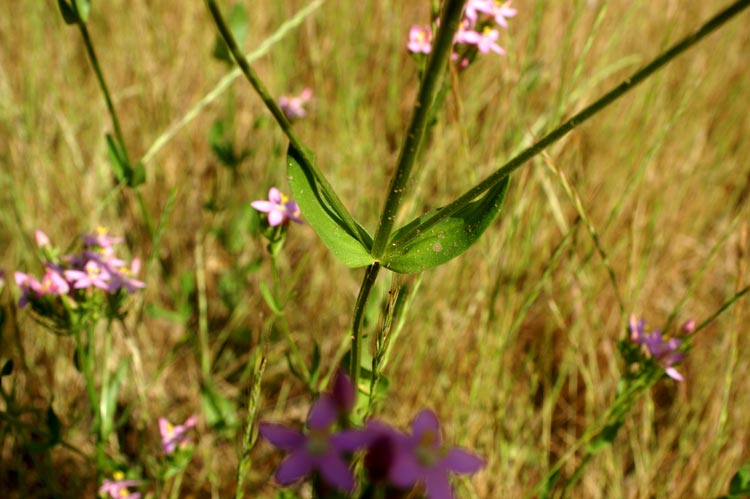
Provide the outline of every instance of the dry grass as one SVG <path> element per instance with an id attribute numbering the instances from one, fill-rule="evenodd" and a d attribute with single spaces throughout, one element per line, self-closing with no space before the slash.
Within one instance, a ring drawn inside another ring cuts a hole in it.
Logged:
<path id="1" fill-rule="evenodd" d="M 676 318 L 706 318 L 748 281 L 750 193 L 749 28 L 746 12 L 628 95 L 515 174 L 502 217 L 466 255 L 424 275 L 387 373 L 393 384 L 382 417 L 404 426 L 421 407 L 433 407 L 445 423 L 448 438 L 487 456 L 488 469 L 459 487 L 459 497 L 524 497 L 554 461 L 593 423 L 611 400 L 623 366 L 615 345 L 624 329 L 617 293 L 627 308 L 658 326 L 685 300 Z M 603 23 L 592 33 L 603 2 L 516 2 L 520 13 L 504 41 L 508 58 L 489 57 L 462 75 L 422 162 L 416 194 L 403 217 L 450 201 L 531 140 L 583 106 L 714 13 L 718 2 L 609 2 Z M 0 29 L 0 268 L 35 270 L 31 233 L 41 227 L 63 248 L 98 224 L 125 235 L 132 255 L 145 255 L 154 248 L 132 191 L 114 191 L 103 138 L 111 125 L 77 32 L 63 24 L 52 1 L 25 0 L 6 4 Z M 234 177 L 210 153 L 206 131 L 225 110 L 221 102 L 210 106 L 153 157 L 142 193 L 150 217 L 158 221 L 173 190 L 177 194 L 158 253 L 163 264 L 149 266 L 144 302 L 172 310 L 179 306 L 179 277 L 204 273 L 216 377 L 223 392 L 243 408 L 250 382 L 242 369 L 271 315 L 258 292 L 259 281 L 271 279 L 266 261 L 241 284 L 233 311 L 219 298 L 220 278 L 243 264 L 266 258 L 261 239 L 247 239 L 238 252 L 230 252 L 216 233 L 229 230 L 245 202 L 263 196 L 270 184 L 284 185 L 284 140 L 245 81 L 234 83 L 237 142 L 253 151 Z M 275 96 L 310 86 L 315 90 L 314 110 L 296 127 L 351 210 L 368 228 L 374 228 L 416 88 L 416 69 L 403 47 L 409 24 L 425 21 L 429 2 L 328 2 L 254 65 Z M 662 382 L 635 408 L 613 446 L 594 458 L 571 498 L 704 498 L 722 494 L 736 468 L 750 457 L 749 305 L 745 298 L 701 333 L 683 369 L 686 383 Z M 209 91 L 228 69 L 211 58 L 215 28 L 201 2 L 94 1 L 90 30 L 119 111 L 132 157 L 141 157 L 158 136 Z M 157 416 L 167 414 L 175 420 L 200 412 L 197 308 L 183 325 L 145 315 L 114 335 L 115 357 L 131 358 L 129 381 L 120 396 L 127 423 L 110 449 L 143 466 L 158 450 Z M 1 303 L 8 316 L 0 345 L 0 359 L 16 359 L 14 381 L 21 403 L 42 410 L 51 402 L 63 421 L 65 440 L 91 454 L 82 380 L 70 361 L 73 349 L 69 339 L 50 335 L 14 308 L 15 290 L 6 289 Z M 349 326 L 362 270 L 348 270 L 333 259 L 308 226 L 293 227 L 282 262 L 284 276 L 299 275 L 288 311 L 290 327 L 309 357 L 313 338 L 322 344 L 326 371 Z M 17 453 L 10 435 L 0 445 L 0 484 L 15 497 L 92 497 L 95 487 L 92 464 L 60 446 L 45 458 Z M 183 497 L 232 496 L 239 438 L 224 438 L 200 424 L 196 455 L 183 482 Z M 272 348 L 262 394 L 262 419 L 301 420 L 310 400 L 287 372 L 281 340 Z M 306 2 L 244 2 L 251 12 L 247 49 L 257 46 Z M 274 497 L 269 475 L 278 456 L 263 442 L 255 448 L 249 496 Z M 562 181 L 560 171 L 580 199 L 585 216 L 597 230 L 616 281 L 616 290 Z M 380 297 L 389 283 L 381 276 Z"/>

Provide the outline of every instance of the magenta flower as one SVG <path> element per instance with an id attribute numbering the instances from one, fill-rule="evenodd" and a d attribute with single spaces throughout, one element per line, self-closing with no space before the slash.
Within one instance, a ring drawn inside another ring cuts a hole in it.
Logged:
<path id="1" fill-rule="evenodd" d="M 495 42 L 499 37 L 499 31 L 488 27 L 485 27 L 481 34 L 474 31 L 465 31 L 462 33 L 461 40 L 464 43 L 476 45 L 477 49 L 480 53 L 486 54 L 492 51 L 503 56 L 506 51 Z"/>
<path id="2" fill-rule="evenodd" d="M 142 482 L 138 480 L 126 480 L 123 473 L 118 471 L 113 474 L 114 480 L 105 479 L 103 484 L 99 489 L 99 494 L 108 494 L 111 499 L 141 499 L 142 495 L 138 492 L 130 492 L 129 488 L 139 486 Z"/>
<path id="3" fill-rule="evenodd" d="M 260 212 L 267 213 L 269 225 L 273 227 L 283 224 L 290 220 L 301 224 L 300 212 L 298 204 L 280 192 L 276 187 L 272 187 L 269 191 L 268 200 L 258 200 L 251 202 L 251 206 Z"/>
<path id="4" fill-rule="evenodd" d="M 299 96 L 281 96 L 279 99 L 279 105 L 289 121 L 304 118 L 307 114 L 304 105 L 311 100 L 313 93 L 310 87 L 303 89 Z"/>
<path id="5" fill-rule="evenodd" d="M 501 2 L 497 0 L 494 0 L 490 14 L 490 15 L 494 17 L 496 24 L 504 28 L 508 27 L 507 19 L 517 15 L 517 10 L 511 7 L 512 0 L 508 0 L 507 2 Z"/>
<path id="6" fill-rule="evenodd" d="M 407 45 L 408 50 L 413 53 L 419 53 L 428 54 L 431 52 L 432 32 L 430 27 L 422 27 L 414 24 L 410 29 L 409 34 L 409 41 Z"/>
<path id="7" fill-rule="evenodd" d="M 354 477 L 344 456 L 364 447 L 370 438 L 365 432 L 358 430 L 344 430 L 337 433 L 332 432 L 335 423 L 349 412 L 353 406 L 356 394 L 353 386 L 345 375 L 338 374 L 331 392 L 322 395 L 311 409 L 307 419 L 308 432 L 304 433 L 278 424 L 260 423 L 259 433 L 273 445 L 289 453 L 276 471 L 275 478 L 280 485 L 288 485 L 314 472 L 318 472 L 327 484 L 342 491 L 351 492 L 355 485 Z"/>
<path id="8" fill-rule="evenodd" d="M 19 307 L 22 308 L 26 306 L 30 300 L 40 298 L 46 295 L 66 295 L 70 289 L 68 282 L 63 277 L 60 273 L 60 269 L 52 264 L 47 264 L 47 269 L 40 282 L 32 275 L 19 272 L 14 273 L 15 282 L 22 291 L 22 295 L 19 301 Z"/>
<path id="9" fill-rule="evenodd" d="M 124 240 L 120 237 L 114 237 L 109 235 L 107 227 L 98 227 L 94 234 L 83 234 L 83 240 L 85 247 L 97 247 L 105 249 L 111 249 L 114 245 L 122 242 Z"/>
<path id="10" fill-rule="evenodd" d="M 110 291 L 110 286 L 111 274 L 101 263 L 95 260 L 89 260 L 85 265 L 83 271 L 79 270 L 65 270 L 65 276 L 73 285 L 73 289 L 83 289 L 93 287 L 97 287 L 104 290 Z"/>
<path id="11" fill-rule="evenodd" d="M 111 275 L 111 281 L 109 285 L 109 291 L 114 292 L 124 288 L 128 293 L 133 294 L 136 290 L 145 288 L 145 284 L 143 281 L 139 280 L 134 277 L 140 270 L 140 259 L 134 258 L 131 262 L 130 268 L 123 266 L 116 270 L 112 269 L 108 269 Z"/>
<path id="12" fill-rule="evenodd" d="M 683 376 L 672 366 L 680 362 L 684 359 L 684 354 L 678 349 L 682 343 L 682 339 L 676 338 L 667 339 L 657 330 L 651 330 L 646 325 L 645 320 L 636 320 L 635 316 L 631 315 L 629 321 L 629 327 L 632 342 L 645 346 L 650 355 L 664 367 L 666 375 L 678 381 L 684 381 Z M 694 326 L 694 321 L 688 321 L 682 329 L 687 332 L 691 331 Z"/>
<path id="13" fill-rule="evenodd" d="M 178 447 L 183 448 L 189 443 L 188 432 L 197 425 L 195 416 L 191 416 L 181 425 L 172 425 L 167 419 L 162 417 L 158 419 L 158 424 L 161 437 L 161 443 L 163 452 L 168 455 L 175 451 Z"/>
<path id="14" fill-rule="evenodd" d="M 439 423 L 435 414 L 429 410 L 423 410 L 417 415 L 412 424 L 412 435 L 398 438 L 389 472 L 389 479 L 395 485 L 401 488 L 408 489 L 421 482 L 425 485 L 427 499 L 450 499 L 454 498 L 449 479 L 449 473 L 464 474 L 475 473 L 485 466 L 485 462 L 469 451 L 459 448 L 447 448 L 442 445 Z"/>

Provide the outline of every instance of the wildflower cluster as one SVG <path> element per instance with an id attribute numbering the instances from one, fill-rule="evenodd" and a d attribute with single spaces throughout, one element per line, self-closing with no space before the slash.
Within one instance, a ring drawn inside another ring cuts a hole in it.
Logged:
<path id="1" fill-rule="evenodd" d="M 469 0 L 454 40 L 454 47 L 452 58 L 461 69 L 467 67 L 477 54 L 488 54 L 490 51 L 504 56 L 505 51 L 497 42 L 500 35 L 499 28 L 508 28 L 508 18 L 515 17 L 518 11 L 511 6 L 512 0 L 507 1 L 491 0 Z M 407 49 L 413 54 L 429 54 L 432 49 L 432 35 L 433 31 L 431 27 L 414 25 L 410 29 Z"/>
<path id="2" fill-rule="evenodd" d="M 14 279 L 22 294 L 18 306 L 23 308 L 29 305 L 40 318 L 50 321 L 50 325 L 58 329 L 66 329 L 71 325 L 69 313 L 84 304 L 91 303 L 98 296 L 104 296 L 113 315 L 120 314 L 120 307 L 125 296 L 145 287 L 145 283 L 135 278 L 140 269 L 140 261 L 137 257 L 128 263 L 116 255 L 114 246 L 122 242 L 122 238 L 109 236 L 106 229 L 100 228 L 95 233 L 83 236 L 83 251 L 78 254 L 60 257 L 57 249 L 52 246 L 48 237 L 42 231 L 36 231 L 35 240 L 43 258 L 44 273 L 40 279 L 29 273 L 15 272 Z"/>
<path id="3" fill-rule="evenodd" d="M 431 410 L 421 410 L 412 423 L 411 434 L 406 434 L 384 423 L 374 420 L 369 420 L 361 430 L 348 427 L 349 416 L 355 404 L 356 395 L 354 387 L 344 374 L 338 372 L 331 391 L 321 396 L 311 408 L 307 421 L 307 432 L 269 423 L 261 423 L 259 433 L 272 444 L 289 453 L 276 471 L 276 481 L 282 485 L 289 485 L 309 475 L 322 478 L 323 485 L 345 492 L 352 492 L 357 485 L 351 467 L 353 453 L 365 452 L 364 465 L 369 484 L 367 490 L 378 490 L 390 497 L 400 497 L 416 487 L 423 487 L 428 499 L 453 498 L 448 473 L 469 474 L 479 471 L 485 464 L 483 460 L 466 450 L 444 446 L 441 438 L 439 422 Z"/>
<path id="4" fill-rule="evenodd" d="M 629 339 L 631 343 L 638 346 L 652 359 L 661 366 L 669 377 L 678 381 L 684 381 L 682 374 L 678 372 L 674 366 L 684 360 L 684 354 L 681 348 L 686 337 L 695 331 L 695 320 L 688 320 L 681 328 L 683 336 L 679 337 L 669 337 L 663 334 L 658 330 L 650 328 L 643 319 L 638 319 L 632 314 L 628 322 Z"/>

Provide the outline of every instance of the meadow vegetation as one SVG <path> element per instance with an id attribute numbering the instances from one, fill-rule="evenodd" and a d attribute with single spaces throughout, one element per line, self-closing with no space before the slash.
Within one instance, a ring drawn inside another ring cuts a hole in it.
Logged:
<path id="1" fill-rule="evenodd" d="M 249 206 L 275 186 L 287 194 L 286 139 L 250 85 L 241 76 L 166 140 L 154 145 L 234 68 L 214 56 L 217 29 L 202 1 L 93 1 L 87 26 L 119 116 L 130 159 L 143 161 L 145 182 L 132 189 L 114 175 L 105 137 L 114 128 L 78 30 L 63 23 L 56 1 L 8 1 L 0 20 L 0 267 L 4 272 L 0 364 L 13 359 L 13 372 L 2 377 L 0 409 L 0 490 L 9 498 L 94 497 L 101 486 L 85 382 L 75 363 L 76 344 L 70 336 L 53 334 L 19 306 L 13 271 L 42 273 L 34 231 L 40 228 L 64 254 L 80 249 L 80 237 L 102 226 L 124 239 L 118 250 L 143 262 L 138 276 L 147 287 L 128 298 L 126 319 L 95 331 L 110 338 L 104 370 L 124 372 L 114 399 L 115 427 L 99 451 L 149 481 L 163 464 L 158 418 L 180 424 L 195 414 L 194 451 L 183 475 L 143 489 L 146 497 L 233 497 L 250 405 L 251 420 L 302 424 L 312 403 L 310 391 L 325 391 L 349 345 L 352 316 L 364 270 L 347 268 L 331 254 L 308 224 L 291 224 L 273 270 L 263 230 L 266 217 Z M 582 476 L 554 494 L 580 498 L 706 498 L 726 495 L 731 477 L 750 456 L 750 307 L 745 294 L 693 336 L 691 349 L 679 366 L 684 382 L 665 377 L 635 401 L 615 439 L 588 459 L 576 442 L 599 425 L 628 369 L 618 350 L 631 314 L 670 334 L 691 318 L 702 324 L 750 284 L 750 112 L 750 13 L 744 12 L 512 174 L 504 207 L 482 238 L 463 255 L 435 269 L 408 275 L 381 272 L 364 313 L 365 348 L 372 352 L 376 332 L 390 316 L 393 346 L 383 372 L 390 382 L 374 408 L 376 417 L 403 429 L 426 406 L 439 415 L 446 442 L 468 448 L 487 461 L 481 473 L 454 482 L 457 498 L 517 498 L 538 496 L 537 485 L 564 456 L 560 474 L 568 480 L 585 458 Z M 398 218 L 401 224 L 448 203 L 715 14 L 728 1 L 515 1 L 518 12 L 499 40 L 507 55 L 485 54 L 464 71 L 450 72 L 450 88 L 421 154 Z M 275 98 L 313 89 L 306 116 L 294 122 L 294 132 L 316 153 L 318 165 L 354 217 L 372 231 L 376 228 L 419 85 L 419 66 L 406 47 L 410 26 L 429 22 L 431 1 L 222 1 L 224 11 L 241 2 L 249 12 L 242 50 L 252 53 L 304 9 L 308 9 L 250 63 Z M 243 476 L 246 497 L 284 497 L 272 477 L 282 455 L 252 431 Z M 321 373 L 311 387 L 290 374 L 288 330 L 308 366 L 319 356 Z M 55 419 L 60 423 L 54 445 L 45 445 Z M 383 314 L 398 303 L 400 315 Z"/>

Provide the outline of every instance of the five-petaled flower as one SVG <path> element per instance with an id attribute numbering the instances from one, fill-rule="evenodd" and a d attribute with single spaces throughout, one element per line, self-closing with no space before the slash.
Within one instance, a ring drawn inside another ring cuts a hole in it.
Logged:
<path id="1" fill-rule="evenodd" d="M 419 53 L 428 54 L 431 52 L 432 32 L 430 27 L 425 27 L 414 25 L 410 28 L 409 35 L 409 41 L 407 45 L 408 50 L 413 53 Z"/>
<path id="2" fill-rule="evenodd" d="M 158 424 L 161 437 L 161 443 L 163 452 L 168 455 L 172 453 L 178 448 L 184 448 L 190 441 L 188 437 L 188 433 L 196 424 L 196 416 L 191 416 L 181 425 L 172 425 L 167 419 L 162 417 L 158 419 Z"/>
<path id="3" fill-rule="evenodd" d="M 280 192 L 275 186 L 269 189 L 268 200 L 258 200 L 251 202 L 251 206 L 260 212 L 268 214 L 268 224 L 273 227 L 283 224 L 289 220 L 291 220 L 297 223 L 303 223 L 299 216 L 301 215 L 298 204 Z"/>
<path id="4" fill-rule="evenodd" d="M 288 120 L 292 120 L 304 118 L 308 113 L 304 107 L 311 99 L 313 94 L 312 89 L 308 87 L 302 90 L 299 96 L 281 96 L 279 99 L 279 106 L 284 113 Z"/>
<path id="5" fill-rule="evenodd" d="M 466 450 L 454 447 L 450 448 L 443 446 L 439 423 L 435 414 L 427 409 L 420 412 L 412 422 L 412 434 L 397 436 L 388 475 L 390 482 L 401 488 L 410 488 L 421 482 L 425 487 L 428 499 L 453 499 L 453 494 L 449 479 L 449 473 L 462 474 L 472 474 L 484 467 L 485 463 L 481 458 Z"/>
<path id="6" fill-rule="evenodd" d="M 367 443 L 368 435 L 360 430 L 343 430 L 333 433 L 334 425 L 352 409 L 355 398 L 354 388 L 349 380 L 343 374 L 339 374 L 334 382 L 333 391 L 322 395 L 312 407 L 307 419 L 308 432 L 306 433 L 277 424 L 261 423 L 258 432 L 273 445 L 290 453 L 279 466 L 275 475 L 276 481 L 281 485 L 289 485 L 314 472 L 318 472 L 327 484 L 342 491 L 351 492 L 355 485 L 354 477 L 344 456 L 361 448 Z"/>
<path id="7" fill-rule="evenodd" d="M 98 492 L 101 495 L 107 494 L 111 499 L 139 499 L 143 496 L 138 492 L 131 492 L 128 488 L 139 486 L 142 482 L 138 480 L 129 480 L 124 478 L 124 474 L 119 471 L 113 474 L 113 480 L 105 479 Z"/>
<path id="8" fill-rule="evenodd" d="M 648 327 L 643 319 L 637 320 L 635 316 L 631 315 L 629 319 L 628 326 L 631 341 L 637 344 L 645 346 L 649 354 L 663 366 L 666 374 L 670 377 L 678 381 L 684 381 L 683 377 L 673 366 L 684 359 L 684 355 L 680 350 L 683 340 L 679 338 L 667 338 L 658 330 L 653 330 Z M 690 333 L 695 329 L 695 321 L 690 320 L 682 328 L 683 332 Z"/>

